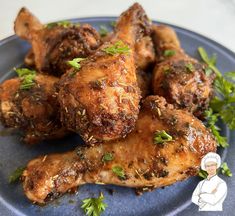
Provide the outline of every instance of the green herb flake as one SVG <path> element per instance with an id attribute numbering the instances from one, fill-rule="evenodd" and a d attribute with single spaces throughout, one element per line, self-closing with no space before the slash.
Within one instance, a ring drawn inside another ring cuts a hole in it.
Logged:
<path id="1" fill-rule="evenodd" d="M 174 50 L 165 50 L 163 54 L 165 57 L 170 57 L 175 55 L 176 53 L 176 51 Z"/>
<path id="2" fill-rule="evenodd" d="M 116 166 L 112 167 L 112 169 L 113 173 L 119 177 L 119 178 L 123 180 L 126 179 L 126 176 L 124 171 L 122 167 L 118 166 Z"/>
<path id="3" fill-rule="evenodd" d="M 21 177 L 23 172 L 25 169 L 25 167 L 21 167 L 23 166 L 19 167 L 9 176 L 9 183 L 14 183 L 18 181 L 19 181 L 20 177 Z"/>
<path id="4" fill-rule="evenodd" d="M 200 168 L 198 175 L 200 177 L 204 179 L 206 179 L 208 175 L 209 174 L 205 171 L 201 169 Z"/>
<path id="5" fill-rule="evenodd" d="M 191 72 L 195 71 L 195 69 L 192 63 L 189 63 L 185 64 L 185 66 L 189 72 Z"/>
<path id="6" fill-rule="evenodd" d="M 215 138 L 217 142 L 218 146 L 220 146 L 224 148 L 228 147 L 230 145 L 227 142 L 227 141 L 226 137 L 221 136 L 219 132 L 220 130 L 220 128 L 216 126 L 216 122 L 217 124 L 219 114 L 215 114 L 211 108 L 210 108 L 204 112 L 204 116 L 206 117 L 207 123 L 206 122 L 207 127 L 211 129 L 211 131 Z"/>
<path id="7" fill-rule="evenodd" d="M 108 54 L 112 55 L 119 54 L 128 54 L 130 52 L 130 48 L 125 44 L 121 41 L 117 41 L 115 44 L 111 45 L 108 47 L 103 48 L 103 51 L 107 53 Z"/>
<path id="8" fill-rule="evenodd" d="M 105 162 L 112 161 L 113 159 L 113 154 L 108 152 L 109 153 L 105 153 L 102 158 L 102 161 Z"/>
<path id="9" fill-rule="evenodd" d="M 101 37 L 105 37 L 108 33 L 108 29 L 103 25 L 101 25 L 99 31 L 99 33 Z"/>
<path id="10" fill-rule="evenodd" d="M 65 21 L 54 22 L 46 24 L 46 28 L 50 29 L 56 27 L 56 26 L 60 26 L 65 28 L 69 27 L 73 25 L 70 21 L 64 20 Z"/>
<path id="11" fill-rule="evenodd" d="M 100 216 L 102 212 L 104 212 L 107 206 L 107 204 L 103 202 L 104 198 L 102 192 L 98 198 L 89 198 L 82 200 L 82 204 L 83 203 L 81 207 L 84 211 L 86 215 L 91 216 Z"/>
<path id="12" fill-rule="evenodd" d="M 70 76 L 74 76 L 80 69 L 81 67 L 80 62 L 86 59 L 84 58 L 74 58 L 73 60 L 67 61 L 67 64 L 75 69 L 76 70 L 72 72 L 71 71 Z"/>
<path id="13" fill-rule="evenodd" d="M 165 144 L 163 143 L 167 142 L 174 140 L 172 138 L 172 136 L 171 136 L 164 130 L 160 131 L 157 131 L 155 132 L 153 140 L 154 144 Z"/>
<path id="14" fill-rule="evenodd" d="M 35 84 L 34 79 L 35 81 L 36 71 L 25 68 L 17 68 L 19 69 L 15 69 L 16 74 L 17 73 L 21 80 L 21 84 L 20 89 L 25 90 L 27 90 L 34 86 Z"/>
<path id="15" fill-rule="evenodd" d="M 115 22 L 117 21 L 111 21 L 110 24 L 113 28 L 115 28 L 117 23 Z"/>
<path id="16" fill-rule="evenodd" d="M 222 164 L 220 168 L 221 173 L 224 175 L 229 176 L 227 177 L 232 177 L 232 173 L 228 166 L 226 162 L 222 163 Z"/>

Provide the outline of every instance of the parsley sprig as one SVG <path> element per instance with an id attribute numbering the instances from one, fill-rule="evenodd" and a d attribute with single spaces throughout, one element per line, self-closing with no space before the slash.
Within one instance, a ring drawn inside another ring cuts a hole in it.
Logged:
<path id="1" fill-rule="evenodd" d="M 107 204 L 103 202 L 104 198 L 103 194 L 101 193 L 99 197 L 97 198 L 89 198 L 82 200 L 83 204 L 81 207 L 84 211 L 87 216 L 100 216 L 101 213 L 104 212 L 107 206 Z"/>
<path id="2" fill-rule="evenodd" d="M 105 37 L 108 33 L 109 32 L 106 26 L 102 25 L 99 27 L 99 33 L 101 37 Z"/>
<path id="3" fill-rule="evenodd" d="M 216 78 L 214 82 L 214 88 L 216 92 L 216 96 L 211 100 L 210 105 L 214 113 L 219 114 L 216 116 L 221 118 L 225 124 L 227 124 L 230 129 L 235 129 L 235 83 L 233 82 L 235 79 L 235 72 L 231 71 L 232 72 L 228 72 L 223 76 L 216 66 L 216 55 L 214 55 L 210 58 L 206 52 L 204 48 L 200 47 L 198 49 L 200 55 L 202 59 L 207 65 L 208 67 L 216 73 Z"/>
<path id="4" fill-rule="evenodd" d="M 22 174 L 25 169 L 25 167 L 21 167 L 23 166 L 19 167 L 10 175 L 8 180 L 10 184 L 11 183 L 14 183 L 18 181 L 22 175 Z"/>
<path id="5" fill-rule="evenodd" d="M 157 131 L 155 132 L 153 140 L 154 144 L 164 144 L 166 142 L 172 141 L 172 136 L 168 134 L 165 130 L 161 130 L 163 131 Z"/>
<path id="6" fill-rule="evenodd" d="M 29 68 L 17 68 L 19 69 L 15 69 L 16 74 L 17 73 L 21 80 L 21 84 L 20 89 L 25 90 L 27 90 L 34 86 L 35 84 L 34 79 L 35 81 L 36 71 L 28 69 Z"/>
<path id="7" fill-rule="evenodd" d="M 65 20 L 64 21 L 54 22 L 46 24 L 46 28 L 50 29 L 56 27 L 56 26 L 60 26 L 66 28 L 71 26 L 74 25 L 74 24 L 69 21 Z"/>
<path id="8" fill-rule="evenodd" d="M 120 41 L 115 42 L 114 44 L 107 47 L 103 48 L 104 49 L 102 50 L 108 54 L 112 55 L 119 54 L 128 54 L 130 51 L 130 47 L 129 49 L 128 45 L 124 44 L 124 42 L 120 40 Z"/>

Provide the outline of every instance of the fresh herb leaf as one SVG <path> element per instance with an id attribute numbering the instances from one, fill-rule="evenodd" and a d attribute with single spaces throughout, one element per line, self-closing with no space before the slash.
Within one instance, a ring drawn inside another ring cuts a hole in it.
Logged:
<path id="1" fill-rule="evenodd" d="M 207 127 L 211 129 L 211 131 L 215 138 L 217 142 L 218 146 L 220 146 L 224 148 L 228 147 L 230 145 L 227 142 L 227 138 L 220 135 L 219 130 L 220 132 L 220 128 L 216 126 L 217 121 L 218 123 L 218 118 L 219 114 L 215 114 L 211 108 L 207 109 L 209 110 L 206 110 L 204 114 L 206 118 L 207 122 Z"/>
<path id="2" fill-rule="evenodd" d="M 91 216 L 100 216 L 102 212 L 104 212 L 107 206 L 107 204 L 103 202 L 104 198 L 103 194 L 101 193 L 99 197 L 97 198 L 89 198 L 82 200 L 83 204 L 81 207 L 84 211 L 86 215 Z"/>
<path id="3" fill-rule="evenodd" d="M 222 174 L 228 176 L 228 177 L 232 177 L 232 173 L 228 166 L 226 162 L 222 163 L 222 164 L 220 168 L 222 169 L 220 169 Z"/>
<path id="4" fill-rule="evenodd" d="M 156 131 L 154 135 L 154 139 L 153 140 L 154 144 L 162 144 L 166 142 L 172 141 L 172 136 L 171 136 L 166 132 L 164 131 L 166 130 L 161 130 L 163 131 Z"/>
<path id="5" fill-rule="evenodd" d="M 201 169 L 200 169 L 198 174 L 201 178 L 206 179 L 208 175 L 209 174 L 205 171 Z"/>
<path id="6" fill-rule="evenodd" d="M 84 60 L 86 58 L 74 58 L 73 60 L 67 61 L 67 64 L 76 69 L 77 70 L 79 70 L 81 67 L 80 62 Z"/>
<path id="7" fill-rule="evenodd" d="M 34 86 L 35 84 L 34 80 L 36 75 L 36 71 L 25 68 L 17 68 L 19 69 L 15 69 L 16 74 L 17 73 L 21 80 L 21 84 L 20 89 L 25 90 L 27 90 Z"/>
<path id="8" fill-rule="evenodd" d="M 104 162 L 111 161 L 113 160 L 113 154 L 108 152 L 109 153 L 105 153 L 102 158 L 103 163 Z"/>
<path id="9" fill-rule="evenodd" d="M 205 72 L 206 76 L 210 77 L 209 76 L 213 73 L 213 70 L 211 68 L 207 67 L 206 69 L 205 67 Z"/>
<path id="10" fill-rule="evenodd" d="M 121 41 L 117 41 L 115 44 L 111 45 L 108 47 L 103 48 L 103 52 L 104 51 L 108 54 L 112 55 L 119 54 L 128 54 L 130 52 L 130 48 L 125 44 Z"/>
<path id="11" fill-rule="evenodd" d="M 227 72 L 225 73 L 225 77 L 228 78 L 233 79 L 231 80 L 235 81 L 235 71 L 230 71 L 232 72 Z"/>
<path id="12" fill-rule="evenodd" d="M 185 66 L 188 70 L 189 72 L 193 72 L 195 69 L 192 63 L 189 63 L 185 64 Z"/>
<path id="13" fill-rule="evenodd" d="M 108 30 L 105 26 L 101 25 L 99 31 L 99 33 L 101 37 L 105 37 L 108 33 Z"/>
<path id="14" fill-rule="evenodd" d="M 126 176 L 124 171 L 122 167 L 118 166 L 116 166 L 112 167 L 112 169 L 113 173 L 117 175 L 120 179 L 126 179 Z"/>
<path id="15" fill-rule="evenodd" d="M 165 50 L 163 54 L 165 57 L 170 57 L 175 55 L 176 53 L 176 51 L 174 50 Z"/>
<path id="16" fill-rule="evenodd" d="M 199 47 L 198 50 L 199 53 L 201 58 L 202 58 L 202 60 L 206 63 L 208 67 L 214 71 L 218 77 L 222 76 L 219 70 L 215 67 L 217 59 L 216 53 L 215 55 L 214 53 L 210 59 L 207 53 L 203 47 Z"/>
<path id="17" fill-rule="evenodd" d="M 111 21 L 110 24 L 113 28 L 115 28 L 117 23 L 115 22 L 117 21 Z"/>
<path id="18" fill-rule="evenodd" d="M 25 169 L 25 167 L 21 167 L 23 166 L 19 167 L 9 176 L 9 183 L 14 183 L 18 181 L 22 175 L 22 174 Z"/>
<path id="19" fill-rule="evenodd" d="M 61 26 L 65 28 L 69 27 L 73 25 L 70 21 L 64 20 L 65 21 L 54 22 L 46 24 L 46 28 L 50 29 L 57 26 Z"/>

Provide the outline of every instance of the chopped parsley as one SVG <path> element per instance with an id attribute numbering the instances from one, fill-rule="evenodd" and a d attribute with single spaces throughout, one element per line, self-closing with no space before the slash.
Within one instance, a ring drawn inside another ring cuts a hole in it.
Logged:
<path id="1" fill-rule="evenodd" d="M 108 47 L 103 48 L 103 51 L 107 53 L 108 54 L 112 55 L 119 54 L 128 54 L 130 52 L 130 48 L 125 44 L 121 41 L 117 41 L 115 44 L 111 45 Z"/>
<path id="2" fill-rule="evenodd" d="M 160 131 L 157 131 L 155 132 L 153 140 L 154 144 L 164 144 L 166 142 L 172 141 L 172 136 L 171 136 L 164 130 Z"/>
<path id="3" fill-rule="evenodd" d="M 19 167 L 9 176 L 9 183 L 14 183 L 18 181 L 19 181 L 20 177 L 21 177 L 23 172 L 25 169 L 25 167 L 21 167 L 23 166 Z"/>
<path id="4" fill-rule="evenodd" d="M 103 25 L 101 25 L 99 31 L 99 33 L 101 37 L 105 37 L 108 33 L 108 29 Z"/>
<path id="5" fill-rule="evenodd" d="M 34 86 L 35 84 L 34 79 L 35 81 L 36 72 L 35 70 L 31 70 L 26 68 L 17 68 L 19 69 L 15 69 L 15 71 L 18 75 L 21 81 L 21 84 L 20 89 L 25 90 L 27 90 Z"/>
<path id="6" fill-rule="evenodd" d="M 59 26 L 66 28 L 71 26 L 74 24 L 69 21 L 65 20 L 64 21 L 54 22 L 46 24 L 46 28 L 50 29 L 54 27 Z"/>
<path id="7" fill-rule="evenodd" d="M 112 161 L 114 157 L 113 158 L 113 154 L 108 152 L 109 153 L 105 153 L 102 158 L 102 161 L 105 162 Z"/>
<path id="8" fill-rule="evenodd" d="M 189 72 L 193 72 L 195 69 L 192 63 L 187 63 L 185 66 Z"/>
<path id="9" fill-rule="evenodd" d="M 81 207 L 84 211 L 86 215 L 91 216 L 100 216 L 102 212 L 104 212 L 107 206 L 107 204 L 103 202 L 104 198 L 103 194 L 101 193 L 99 197 L 97 198 L 89 198 L 82 200 L 83 203 Z"/>
<path id="10" fill-rule="evenodd" d="M 81 67 L 80 62 L 86 59 L 84 58 L 74 58 L 73 60 L 67 61 L 67 64 L 75 69 L 76 70 L 71 73 L 70 72 L 70 76 L 74 76 L 80 69 Z"/>
<path id="11" fill-rule="evenodd" d="M 119 178 L 123 180 L 124 179 L 126 179 L 126 176 L 124 171 L 122 167 L 118 166 L 116 166 L 112 167 L 112 169 L 113 173 L 119 177 Z"/>
<path id="12" fill-rule="evenodd" d="M 163 54 L 165 57 L 170 57 L 175 55 L 176 53 L 176 51 L 174 50 L 165 50 Z"/>

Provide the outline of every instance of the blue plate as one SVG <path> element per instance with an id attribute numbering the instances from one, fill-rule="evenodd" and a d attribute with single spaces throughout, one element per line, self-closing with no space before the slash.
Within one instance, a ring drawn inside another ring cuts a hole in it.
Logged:
<path id="1" fill-rule="evenodd" d="M 61 152 L 73 149 L 77 145 L 82 142 L 79 136 L 73 136 L 57 141 L 52 141 L 31 147 L 21 143 L 19 134 L 0 136 L 0 215 L 35 215 L 33 216 L 42 215 L 66 215 L 70 216 L 75 215 L 85 215 L 80 207 L 82 199 L 93 196 L 98 196 L 101 191 L 104 195 L 108 207 L 103 215 L 178 215 L 198 215 L 197 206 L 191 203 L 191 196 L 194 189 L 199 181 L 199 177 L 193 177 L 187 180 L 162 189 L 156 189 L 155 191 L 146 193 L 141 196 L 136 196 L 133 189 L 114 186 L 85 185 L 80 187 L 76 194 L 68 194 L 49 204 L 43 207 L 35 205 L 28 201 L 23 192 L 21 184 L 8 184 L 8 176 L 19 166 L 25 165 L 31 159 L 39 155 L 46 154 L 53 152 Z M 197 48 L 202 45 L 210 54 L 217 53 L 218 59 L 218 68 L 222 71 L 230 71 L 235 69 L 235 54 L 226 48 L 211 40 L 193 32 L 175 26 L 171 26 L 176 30 L 183 47 L 189 55 L 199 59 Z M 30 47 L 29 44 L 15 36 L 12 36 L 0 42 L 0 82 L 15 75 L 11 68 L 20 66 L 27 51 Z M 234 157 L 233 152 L 235 152 L 235 134 L 228 131 L 226 127 L 222 126 L 222 133 L 227 136 L 230 144 L 229 151 L 220 149 L 219 150 L 223 160 L 227 162 L 233 173 L 235 173 Z M 228 188 L 228 194 L 224 204 L 224 208 L 223 215 L 234 215 L 233 209 L 235 201 L 235 193 L 231 192 L 235 190 L 235 182 L 234 178 L 221 177 L 227 182 Z M 99 29 L 99 25 L 105 25 L 111 30 L 112 28 L 110 23 L 117 19 L 114 17 L 100 17 L 98 18 L 84 18 L 70 20 L 74 22 L 88 23 Z M 0 130 L 4 130 L 2 126 L 0 124 Z M 109 192 L 113 189 L 113 195 Z"/>

